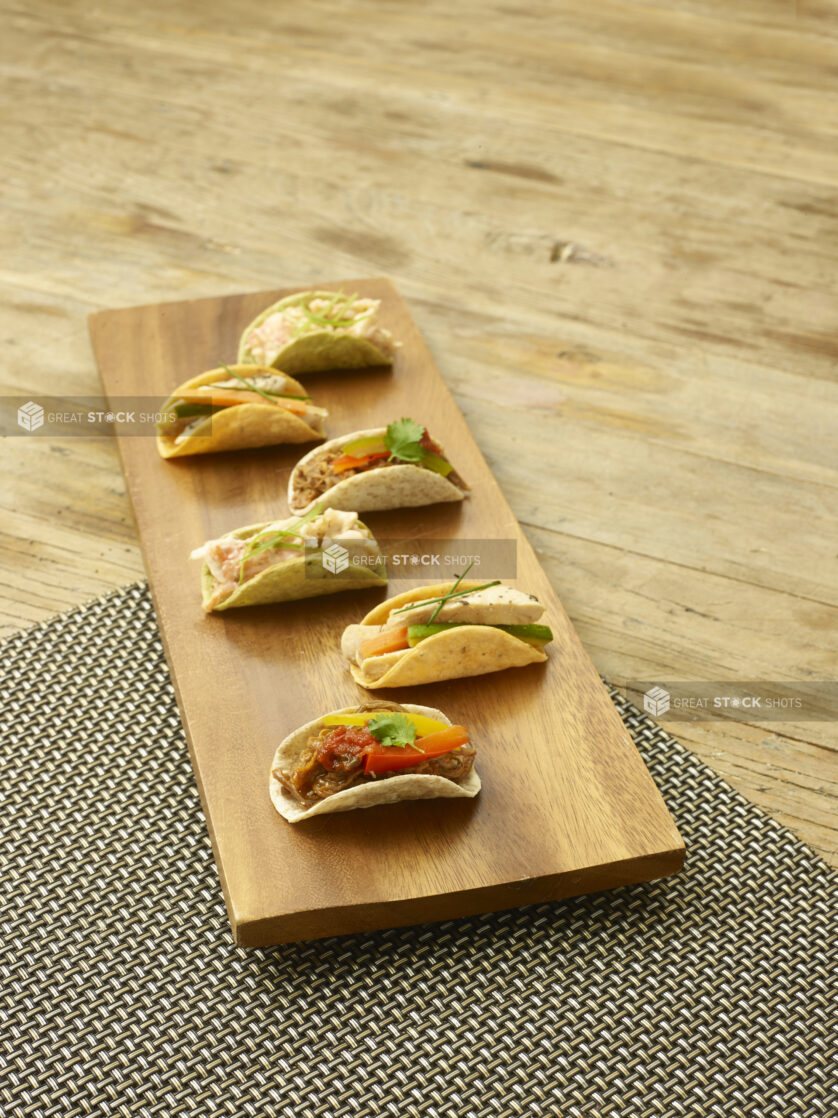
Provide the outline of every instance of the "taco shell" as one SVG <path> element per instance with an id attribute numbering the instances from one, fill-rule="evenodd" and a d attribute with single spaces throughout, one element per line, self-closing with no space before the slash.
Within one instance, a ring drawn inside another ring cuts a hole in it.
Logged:
<path id="1" fill-rule="evenodd" d="M 350 672 L 357 683 L 369 690 L 420 685 L 450 679 L 480 675 L 513 667 L 519 667 L 546 661 L 545 652 L 496 627 L 479 624 L 469 624 L 429 636 L 412 648 L 366 658 L 360 667 L 353 655 L 364 635 L 362 630 L 369 626 L 368 636 L 375 636 L 394 608 L 445 593 L 452 583 L 447 582 L 428 587 L 418 587 L 380 603 L 359 624 L 347 627 L 342 637 L 342 652 L 349 661 Z M 462 581 L 459 588 L 465 590 L 483 585 L 476 581 Z"/>
<path id="2" fill-rule="evenodd" d="M 322 728 L 322 719 L 318 718 L 294 731 L 277 748 L 271 767 L 270 782 L 270 795 L 276 809 L 289 823 L 296 823 L 316 815 L 371 807 L 383 804 L 415 799 L 448 798 L 474 798 L 481 789 L 481 780 L 473 767 L 463 782 L 456 783 L 445 777 L 427 774 L 407 773 L 359 785 L 334 794 L 309 807 L 304 807 L 285 791 L 275 774 L 277 770 L 292 768 L 310 737 Z M 404 711 L 424 715 L 450 725 L 450 720 L 437 709 L 417 705 L 402 704 Z M 356 708 L 350 707 L 327 713 L 334 714 L 353 713 Z"/>
<path id="3" fill-rule="evenodd" d="M 207 612 L 216 612 L 234 608 L 309 598 L 350 590 L 385 586 L 387 581 L 386 566 L 375 537 L 369 539 L 370 553 L 377 555 L 379 561 L 375 565 L 355 567 L 351 576 L 344 572 L 339 575 L 330 573 L 322 564 L 320 549 L 306 549 L 304 554 L 286 559 L 256 574 L 215 606 L 209 606 L 218 585 L 206 561 L 201 569 L 202 605 Z M 239 529 L 226 534 L 234 538 L 247 539 L 267 527 L 272 521 Z"/>
<path id="4" fill-rule="evenodd" d="M 286 373 L 299 374 L 340 369 L 353 369 L 366 367 L 392 365 L 393 359 L 367 339 L 323 329 L 304 333 L 286 344 L 275 357 L 273 365 Z M 315 298 L 332 298 L 335 292 L 306 291 L 294 294 L 275 303 L 259 314 L 243 331 L 239 344 L 238 361 L 242 364 L 256 363 L 248 347 L 249 334 L 273 314 L 306 303 Z"/>
<path id="5" fill-rule="evenodd" d="M 165 424 L 157 424 L 157 446 L 161 457 L 170 458 L 283 444 L 297 444 L 322 439 L 324 434 L 299 416 L 267 402 L 261 403 L 247 403 L 225 408 L 209 417 L 178 445 L 173 436 L 166 434 Z M 224 368 L 211 370 L 182 383 L 170 396 L 160 410 L 165 412 L 183 391 L 230 378 L 229 372 Z M 276 368 L 241 364 L 229 367 L 244 378 L 260 372 L 275 374 Z M 291 391 L 302 396 L 307 395 L 305 388 L 292 378 L 287 377 Z"/>
<path id="6" fill-rule="evenodd" d="M 407 463 L 369 469 L 338 481 L 307 504 L 296 504 L 295 494 L 301 474 L 307 465 L 322 455 L 337 449 L 357 438 L 385 434 L 386 428 L 380 427 L 350 433 L 339 438 L 327 441 L 304 455 L 295 466 L 290 476 L 288 490 L 288 502 L 290 510 L 299 514 L 322 502 L 335 509 L 360 512 L 422 506 L 442 502 L 462 501 L 466 495 L 464 491 L 447 478 L 429 469 Z"/>

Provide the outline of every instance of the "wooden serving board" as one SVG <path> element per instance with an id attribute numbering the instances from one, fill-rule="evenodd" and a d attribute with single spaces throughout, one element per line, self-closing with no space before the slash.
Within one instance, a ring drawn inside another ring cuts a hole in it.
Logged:
<path id="1" fill-rule="evenodd" d="M 378 536 L 517 540 L 517 586 L 539 596 L 555 636 L 546 664 L 398 691 L 365 692 L 353 682 L 339 652 L 340 632 L 384 598 L 416 583 L 391 580 L 389 592 L 372 590 L 206 616 L 200 606 L 199 565 L 187 558 L 194 547 L 231 529 L 287 515 L 286 488 L 291 466 L 309 445 L 162 461 L 151 437 L 119 437 L 120 450 L 157 614 L 236 943 L 245 946 L 267 945 L 495 910 L 665 876 L 681 868 L 685 849 L 664 804 L 576 634 L 460 414 L 399 294 L 388 280 L 379 279 L 320 285 L 382 299 L 381 321 L 404 343 L 393 369 L 315 374 L 305 380 L 317 403 L 329 408 L 328 437 L 410 416 L 427 424 L 473 489 L 466 502 L 363 516 Z M 484 789 L 475 800 L 418 801 L 320 817 L 292 827 L 276 813 L 268 796 L 269 768 L 276 746 L 292 729 L 326 712 L 363 701 L 372 696 L 436 706 L 470 730 Z M 235 357 L 240 331 L 263 307 L 295 289 L 107 311 L 92 315 L 89 329 L 108 398 L 145 394 L 163 400 L 180 381 Z"/>

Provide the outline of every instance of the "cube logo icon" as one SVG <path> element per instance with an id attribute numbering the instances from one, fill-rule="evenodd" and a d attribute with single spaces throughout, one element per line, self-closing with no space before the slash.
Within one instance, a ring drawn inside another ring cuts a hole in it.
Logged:
<path id="1" fill-rule="evenodd" d="M 337 543 L 333 543 L 332 545 L 324 549 L 322 555 L 322 563 L 324 568 L 328 571 L 337 575 L 349 567 L 349 551 Z"/>
<path id="2" fill-rule="evenodd" d="M 42 406 L 32 401 L 30 401 L 18 408 L 17 419 L 18 425 L 27 431 L 32 432 L 41 427 L 44 423 L 44 410 Z"/>
<path id="3" fill-rule="evenodd" d="M 646 712 L 656 717 L 666 714 L 670 708 L 670 694 L 663 688 L 659 686 L 654 686 L 645 693 L 643 699 L 643 704 Z"/>

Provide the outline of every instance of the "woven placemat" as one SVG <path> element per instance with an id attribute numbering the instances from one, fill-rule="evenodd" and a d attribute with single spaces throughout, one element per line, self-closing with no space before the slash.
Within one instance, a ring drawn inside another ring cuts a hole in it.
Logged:
<path id="1" fill-rule="evenodd" d="M 5 1116 L 123 1115 L 281 1118 L 534 1116 L 538 1118 L 816 1118 L 838 1115 L 835 1024 L 836 877 L 808 848 L 745 800 L 616 692 L 613 697 L 689 845 L 686 870 L 674 879 L 494 915 L 249 952 L 233 946 L 173 693 L 146 588 L 140 583 L 12 637 L 2 650 L 3 911 L 0 1112 Z"/>

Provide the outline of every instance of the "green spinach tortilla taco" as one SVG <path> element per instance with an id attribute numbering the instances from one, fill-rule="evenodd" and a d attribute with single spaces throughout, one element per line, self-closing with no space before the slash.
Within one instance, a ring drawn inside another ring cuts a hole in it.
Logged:
<path id="1" fill-rule="evenodd" d="M 367 689 L 418 685 L 481 674 L 546 661 L 545 647 L 554 637 L 548 626 L 538 623 L 544 608 L 535 596 L 497 582 L 457 581 L 415 588 L 379 604 L 358 623 L 345 628 L 340 646 L 355 681 Z"/>
<path id="2" fill-rule="evenodd" d="M 266 309 L 247 326 L 240 339 L 238 362 L 279 367 L 293 375 L 335 369 L 349 369 L 392 364 L 394 353 L 399 344 L 378 321 L 379 301 L 341 292 L 305 291 L 286 297 Z"/>
<path id="3" fill-rule="evenodd" d="M 317 507 L 304 516 L 242 528 L 206 543 L 191 553 L 192 558 L 202 560 L 202 605 L 207 612 L 325 595 L 345 590 L 384 586 L 387 580 L 386 568 L 378 543 L 356 514 Z"/>
<path id="4" fill-rule="evenodd" d="M 316 815 L 370 807 L 412 799 L 443 798 L 474 798 L 482 785 L 474 767 L 476 753 L 465 727 L 452 725 L 442 712 L 430 707 L 393 703 L 374 703 L 333 712 L 304 725 L 287 737 L 276 750 L 270 773 L 270 795 L 276 809 L 288 822 L 296 823 Z"/>
<path id="5" fill-rule="evenodd" d="M 157 425 L 157 444 L 160 455 L 167 458 L 290 443 L 303 443 L 323 438 L 323 419 L 329 414 L 325 409 L 315 406 L 298 381 L 273 368 L 236 365 L 221 367 L 192 378 L 176 388 L 160 410 L 165 417 Z"/>
<path id="6" fill-rule="evenodd" d="M 412 419 L 402 418 L 386 427 L 363 430 L 328 441 L 305 455 L 294 468 L 290 476 L 288 494 L 289 507 L 296 512 L 304 511 L 321 501 L 333 508 L 358 511 L 381 510 L 463 500 L 470 488 L 447 458 L 441 445 L 432 438 L 426 428 Z"/>

